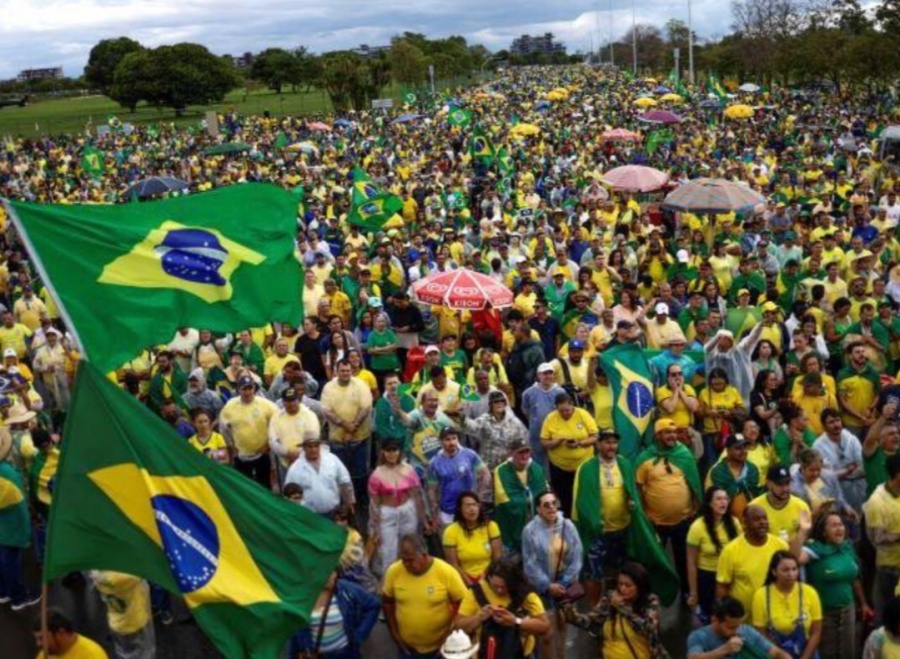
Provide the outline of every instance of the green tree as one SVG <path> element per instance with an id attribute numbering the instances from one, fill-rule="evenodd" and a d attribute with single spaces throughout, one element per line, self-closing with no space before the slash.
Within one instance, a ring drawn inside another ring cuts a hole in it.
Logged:
<path id="1" fill-rule="evenodd" d="M 105 39 L 96 44 L 90 51 L 88 62 L 84 70 L 84 75 L 88 84 L 101 90 L 104 94 L 108 94 L 114 82 L 114 75 L 117 67 L 124 57 L 129 54 L 143 49 L 140 43 L 127 37 L 120 37 L 115 39 Z"/>
<path id="2" fill-rule="evenodd" d="M 407 85 L 415 85 L 424 81 L 427 73 L 428 62 L 425 55 L 420 48 L 403 39 L 394 39 L 387 56 L 393 73 L 393 77 L 397 82 Z"/>
<path id="3" fill-rule="evenodd" d="M 875 17 L 881 30 L 885 33 L 892 35 L 897 35 L 900 30 L 900 0 L 882 0 L 875 10 Z"/>
<path id="4" fill-rule="evenodd" d="M 112 85 L 108 94 L 110 98 L 124 107 L 128 108 L 132 113 L 136 111 L 138 103 L 142 101 L 148 101 L 159 94 L 156 89 L 158 81 L 154 79 L 154 74 L 151 51 L 142 49 L 128 54 L 119 63 L 115 71 Z"/>
<path id="5" fill-rule="evenodd" d="M 263 82 L 272 90 L 280 94 L 284 85 L 291 85 L 295 87 L 300 84 L 302 76 L 302 69 L 301 62 L 295 54 L 280 48 L 269 48 L 255 57 L 250 70 L 250 78 Z"/>

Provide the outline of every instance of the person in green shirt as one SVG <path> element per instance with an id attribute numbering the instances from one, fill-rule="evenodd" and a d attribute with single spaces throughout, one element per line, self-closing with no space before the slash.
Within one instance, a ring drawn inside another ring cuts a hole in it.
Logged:
<path id="1" fill-rule="evenodd" d="M 37 602 L 40 599 L 30 596 L 24 583 L 23 574 L 23 550 L 30 545 L 32 534 L 27 500 L 20 473 L 8 459 L 13 439 L 5 428 L 0 437 L 0 453 L 5 453 L 0 458 L 0 554 L 3 558 L 4 570 L 0 599 L 11 603 L 13 611 L 18 611 Z"/>
<path id="2" fill-rule="evenodd" d="M 458 349 L 457 337 L 453 335 L 446 335 L 441 338 L 441 353 L 439 365 L 451 369 L 455 376 L 456 381 L 461 384 L 465 384 L 466 373 L 468 372 L 468 362 L 467 357 L 464 351 Z"/>
<path id="3" fill-rule="evenodd" d="M 816 435 L 808 426 L 808 419 L 804 410 L 791 400 L 785 400 L 778 406 L 784 423 L 776 432 L 773 438 L 773 446 L 778 463 L 786 467 L 798 461 L 798 455 L 805 448 L 811 448 L 816 439 Z"/>
<path id="4" fill-rule="evenodd" d="M 378 382 L 379 388 L 383 390 L 385 374 L 392 371 L 399 371 L 401 367 L 397 354 L 398 344 L 396 333 L 389 327 L 387 315 L 379 312 L 374 318 L 372 330 L 369 335 L 367 343 L 367 351 L 371 358 L 371 369 Z"/>
<path id="5" fill-rule="evenodd" d="M 383 386 L 384 395 L 377 400 L 374 407 L 374 424 L 373 431 L 379 446 L 389 439 L 399 442 L 401 449 L 405 454 L 409 432 L 400 415 L 394 408 L 395 401 L 401 411 L 407 414 L 415 409 L 416 405 L 415 399 L 408 394 L 400 391 L 401 380 L 398 372 L 389 372 L 384 375 Z"/>
<path id="6" fill-rule="evenodd" d="M 264 373 L 265 355 L 261 347 L 252 340 L 252 336 L 249 330 L 244 330 L 238 334 L 236 343 L 232 348 L 232 352 L 237 352 L 242 356 L 244 365 L 252 370 L 258 375 L 262 377 Z"/>
<path id="7" fill-rule="evenodd" d="M 807 581 L 818 591 L 823 611 L 823 629 L 819 653 L 821 659 L 839 659 L 858 656 L 856 645 L 856 614 L 858 606 L 864 620 L 874 620 L 874 611 L 868 606 L 860 577 L 860 564 L 852 543 L 847 537 L 846 527 L 837 509 L 825 508 L 816 516 L 811 530 L 812 540 L 804 545 L 798 562 L 806 565 Z M 809 530 L 802 522 L 799 535 L 804 536 Z"/>
<path id="8" fill-rule="evenodd" d="M 888 335 L 889 346 L 887 355 L 888 361 L 887 367 L 888 373 L 895 373 L 900 362 L 900 317 L 893 314 L 893 306 L 891 302 L 886 300 L 878 303 L 878 315 L 876 323 L 885 329 Z"/>
<path id="9" fill-rule="evenodd" d="M 890 333 L 881 322 L 875 319 L 875 306 L 871 303 L 867 302 L 860 305 L 860 320 L 849 327 L 847 333 L 860 335 L 862 342 L 878 351 L 888 359 L 888 355 L 890 348 Z"/>
<path id="10" fill-rule="evenodd" d="M 898 404 L 891 402 L 885 402 L 877 418 L 867 432 L 863 445 L 863 464 L 867 487 L 867 497 L 871 495 L 878 486 L 887 482 L 888 476 L 886 464 L 887 458 L 895 454 L 900 448 L 900 428 L 896 423 L 896 416 L 898 412 Z"/>
<path id="11" fill-rule="evenodd" d="M 742 289 L 748 289 L 751 293 L 751 298 L 754 304 L 758 296 L 766 292 L 766 284 L 764 276 L 757 270 L 757 261 L 754 255 L 750 255 L 741 259 L 738 275 L 733 278 L 729 294 L 729 301 L 733 304 L 737 302 L 737 293 Z"/>
<path id="12" fill-rule="evenodd" d="M 683 333 L 687 334 L 692 324 L 700 319 L 708 317 L 708 312 L 703 303 L 704 302 L 702 294 L 700 290 L 695 290 L 690 293 L 687 305 L 680 312 L 677 319 L 678 324 Z"/>
<path id="13" fill-rule="evenodd" d="M 188 389 L 188 379 L 175 361 L 171 352 L 167 350 L 163 350 L 158 353 L 156 363 L 157 368 L 150 381 L 148 397 L 149 408 L 157 413 L 165 400 L 174 400 L 183 406 L 182 396 Z"/>
<path id="14" fill-rule="evenodd" d="M 536 513 L 535 503 L 537 496 L 549 487 L 543 468 L 532 457 L 530 445 L 526 439 L 517 438 L 510 442 L 509 449 L 510 457 L 493 471 L 494 505 L 494 519 L 500 528 L 504 546 L 509 552 L 521 553 L 522 530 Z"/>

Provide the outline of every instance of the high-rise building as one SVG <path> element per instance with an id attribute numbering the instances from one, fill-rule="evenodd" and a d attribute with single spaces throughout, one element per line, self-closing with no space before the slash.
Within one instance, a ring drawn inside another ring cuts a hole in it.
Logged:
<path id="1" fill-rule="evenodd" d="M 543 35 L 533 36 L 527 35 L 523 35 L 513 40 L 510 50 L 511 54 L 518 55 L 528 55 L 534 53 L 542 53 L 550 55 L 557 53 L 566 54 L 566 48 L 564 44 L 554 40 L 554 35 L 549 32 Z"/>

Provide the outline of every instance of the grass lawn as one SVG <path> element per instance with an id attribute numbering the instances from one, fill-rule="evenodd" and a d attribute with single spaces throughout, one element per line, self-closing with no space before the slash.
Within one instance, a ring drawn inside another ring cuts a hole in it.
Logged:
<path id="1" fill-rule="evenodd" d="M 315 88 L 310 93 L 286 91 L 280 95 L 270 91 L 258 91 L 247 93 L 241 88 L 227 95 L 223 103 L 207 106 L 190 106 L 181 117 L 176 117 L 173 109 L 167 108 L 161 110 L 141 104 L 134 115 L 105 96 L 95 96 L 40 100 L 25 107 L 0 107 L 0 136 L 8 135 L 29 137 L 82 132 L 86 123 L 92 119 L 94 126 L 105 124 L 109 115 L 116 115 L 121 121 L 135 124 L 174 121 L 178 124 L 197 123 L 209 109 L 223 112 L 233 108 L 242 115 L 261 114 L 267 110 L 273 115 L 306 115 L 331 111 L 331 104 L 326 93 Z M 399 99 L 403 90 L 396 84 L 383 91 L 383 96 Z"/>

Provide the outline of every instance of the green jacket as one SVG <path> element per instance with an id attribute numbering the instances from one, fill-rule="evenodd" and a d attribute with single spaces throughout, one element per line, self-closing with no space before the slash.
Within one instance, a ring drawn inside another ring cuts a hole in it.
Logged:
<path id="1" fill-rule="evenodd" d="M 11 462 L 5 460 L 0 463 L 0 545 L 12 547 L 24 548 L 29 546 L 31 541 L 31 525 L 27 502 L 20 473 Z"/>
<path id="2" fill-rule="evenodd" d="M 158 370 L 151 379 L 148 396 L 149 400 L 149 406 L 154 412 L 158 412 L 163 402 L 169 396 L 166 396 L 166 380 Z M 171 396 L 179 406 L 183 406 L 183 402 L 181 396 L 187 391 L 188 383 L 187 377 L 176 363 L 173 362 L 171 380 L 169 384 Z"/>
<path id="3" fill-rule="evenodd" d="M 549 487 L 543 469 L 536 461 L 532 460 L 526 469 L 526 483 L 522 483 L 512 462 L 508 460 L 499 465 L 494 471 L 494 519 L 500 528 L 503 544 L 508 550 L 521 553 L 522 533 L 524 528 L 533 518 L 536 513 L 534 502 L 537 496 Z"/>

